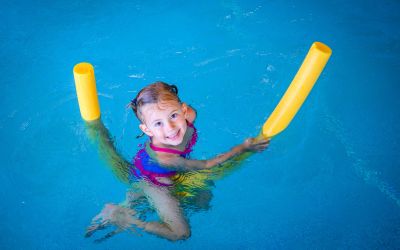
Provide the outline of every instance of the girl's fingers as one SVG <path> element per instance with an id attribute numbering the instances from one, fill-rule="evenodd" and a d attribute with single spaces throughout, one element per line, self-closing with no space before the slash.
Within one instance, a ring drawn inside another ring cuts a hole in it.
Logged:
<path id="1" fill-rule="evenodd" d="M 262 143 L 260 144 L 265 143 L 269 143 L 270 141 L 270 139 L 262 139 L 254 141 L 257 143 Z"/>
<path id="2" fill-rule="evenodd" d="M 262 139 L 256 138 L 249 138 L 245 140 L 245 144 L 247 144 L 247 146 L 250 150 L 260 152 L 264 150 L 269 146 L 270 140 L 269 138 L 260 138 Z"/>
<path id="3" fill-rule="evenodd" d="M 259 152 L 260 152 L 266 149 L 269 145 L 269 140 L 264 140 L 255 144 L 253 144 L 255 150 Z"/>
<path id="4" fill-rule="evenodd" d="M 265 142 L 260 142 L 253 145 L 257 146 L 268 146 L 269 145 L 269 141 Z"/>

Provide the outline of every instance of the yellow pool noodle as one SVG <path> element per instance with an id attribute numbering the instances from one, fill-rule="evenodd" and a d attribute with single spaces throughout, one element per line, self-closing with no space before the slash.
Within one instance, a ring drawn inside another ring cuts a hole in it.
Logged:
<path id="1" fill-rule="evenodd" d="M 96 120 L 100 118 L 100 110 L 98 98 L 96 89 L 96 85 L 93 66 L 89 63 L 84 62 L 74 65 L 73 71 L 75 82 L 76 89 L 80 111 L 82 118 L 87 121 L 91 121 Z"/>
<path id="2" fill-rule="evenodd" d="M 287 127 L 302 105 L 325 66 L 332 53 L 331 49 L 326 45 L 320 42 L 314 42 L 311 47 L 301 66 L 284 95 L 270 116 L 264 124 L 262 130 L 262 135 L 266 138 L 270 138 L 283 131 Z"/>

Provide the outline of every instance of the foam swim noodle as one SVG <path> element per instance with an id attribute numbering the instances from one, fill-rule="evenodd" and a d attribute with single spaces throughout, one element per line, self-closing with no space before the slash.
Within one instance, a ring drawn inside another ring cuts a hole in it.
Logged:
<path id="1" fill-rule="evenodd" d="M 96 85 L 93 66 L 89 63 L 84 62 L 74 65 L 73 71 L 75 82 L 76 89 L 80 111 L 82 118 L 87 121 L 91 121 L 96 120 L 100 118 L 100 110 L 98 98 L 96 89 Z"/>
<path id="2" fill-rule="evenodd" d="M 332 53 L 331 49 L 326 45 L 320 42 L 314 42 L 311 47 L 301 66 L 284 95 L 270 116 L 264 124 L 262 130 L 262 135 L 267 138 L 270 138 L 283 131 L 287 127 L 298 111 L 307 97 L 324 68 Z"/>

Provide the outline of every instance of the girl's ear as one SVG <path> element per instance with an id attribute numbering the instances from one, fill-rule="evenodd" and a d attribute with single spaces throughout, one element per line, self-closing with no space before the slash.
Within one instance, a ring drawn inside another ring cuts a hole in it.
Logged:
<path id="1" fill-rule="evenodd" d="M 146 125 L 141 123 L 139 126 L 139 127 L 144 133 L 150 137 L 154 136 L 153 135 L 153 134 L 148 128 Z"/>
<path id="2" fill-rule="evenodd" d="M 193 123 L 195 121 L 196 117 L 196 111 L 190 106 L 185 103 L 182 103 L 182 111 L 186 120 L 190 123 Z"/>
<path id="3" fill-rule="evenodd" d="M 186 120 L 188 117 L 188 107 L 186 103 L 182 103 L 182 109 L 181 107 L 184 116 Z"/>

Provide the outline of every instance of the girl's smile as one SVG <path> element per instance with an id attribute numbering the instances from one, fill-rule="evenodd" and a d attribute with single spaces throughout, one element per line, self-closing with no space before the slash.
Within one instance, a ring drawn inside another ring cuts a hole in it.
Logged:
<path id="1" fill-rule="evenodd" d="M 171 135 L 166 136 L 166 138 L 167 138 L 174 141 L 175 140 L 179 139 L 180 132 L 180 128 L 177 132 Z"/>

